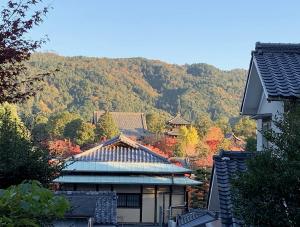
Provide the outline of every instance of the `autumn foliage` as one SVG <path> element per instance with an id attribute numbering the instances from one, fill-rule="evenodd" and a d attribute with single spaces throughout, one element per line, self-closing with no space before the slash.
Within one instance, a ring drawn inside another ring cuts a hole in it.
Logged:
<path id="1" fill-rule="evenodd" d="M 74 144 L 68 140 L 55 140 L 47 142 L 47 145 L 51 155 L 58 157 L 66 158 L 80 153 L 81 151 L 79 146 Z"/>

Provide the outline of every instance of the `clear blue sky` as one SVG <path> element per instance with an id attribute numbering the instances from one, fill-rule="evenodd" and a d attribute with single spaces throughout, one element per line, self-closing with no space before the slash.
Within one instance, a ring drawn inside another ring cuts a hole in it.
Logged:
<path id="1" fill-rule="evenodd" d="M 31 33 L 31 37 L 36 38 L 44 34 L 49 36 L 50 42 L 43 47 L 42 51 L 53 51 L 61 55 L 73 56 L 78 55 L 106 57 L 143 57 L 153 59 L 159 59 L 171 63 L 181 64 L 202 62 L 214 65 L 223 69 L 242 68 L 248 68 L 251 51 L 254 47 L 256 41 L 267 42 L 285 42 L 300 43 L 300 1 L 286 0 L 55 0 L 51 3 L 53 8 L 42 25 Z"/>

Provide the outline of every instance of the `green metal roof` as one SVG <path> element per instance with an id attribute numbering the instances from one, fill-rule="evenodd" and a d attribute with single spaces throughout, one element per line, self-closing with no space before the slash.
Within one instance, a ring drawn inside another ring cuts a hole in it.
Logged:
<path id="1" fill-rule="evenodd" d="M 185 177 L 173 177 L 141 176 L 83 176 L 77 175 L 71 176 L 65 175 L 67 176 L 62 176 L 54 180 L 54 182 L 59 183 L 72 183 L 95 184 L 127 184 L 150 185 L 197 185 L 201 184 L 201 182 L 193 180 L 189 178 Z"/>
<path id="2" fill-rule="evenodd" d="M 63 171 L 82 172 L 108 172 L 113 173 L 111 172 L 140 173 L 168 173 L 172 174 L 181 173 L 191 173 L 192 171 L 188 169 L 171 164 L 161 163 L 144 163 L 136 162 L 138 163 L 115 162 L 94 162 L 77 161 L 67 166 Z"/>

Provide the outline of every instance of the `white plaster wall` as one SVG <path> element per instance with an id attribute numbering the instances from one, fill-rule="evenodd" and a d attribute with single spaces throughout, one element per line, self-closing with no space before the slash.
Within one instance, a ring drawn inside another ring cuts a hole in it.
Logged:
<path id="1" fill-rule="evenodd" d="M 143 204 L 142 211 L 143 211 L 142 218 L 142 222 L 145 222 L 154 223 L 154 217 L 155 199 L 155 195 L 153 194 L 143 194 L 143 198 L 142 206 Z"/>
<path id="2" fill-rule="evenodd" d="M 272 113 L 272 116 L 279 115 L 283 113 L 284 111 L 284 105 L 282 101 L 268 101 L 263 93 L 260 103 L 258 111 L 258 114 L 263 114 Z"/>
<path id="3" fill-rule="evenodd" d="M 117 221 L 121 223 L 136 223 L 140 222 L 140 209 L 136 209 L 122 208 L 117 208 Z"/>
<path id="4" fill-rule="evenodd" d="M 272 120 L 276 120 L 276 118 L 281 117 L 284 112 L 284 103 L 281 101 L 268 101 L 264 93 L 263 92 L 260 102 L 258 112 L 257 114 L 272 114 Z M 260 132 L 262 129 L 262 121 L 263 120 L 259 119 L 257 121 L 257 150 L 260 151 L 263 149 L 263 137 L 261 133 Z M 278 129 L 274 126 L 273 122 L 271 125 L 273 130 L 277 131 Z"/>
<path id="5" fill-rule="evenodd" d="M 257 132 L 256 133 L 257 141 L 257 150 L 260 151 L 263 149 L 263 137 L 261 133 L 262 127 L 262 119 L 257 119 L 256 124 L 257 128 L 256 126 L 257 130 L 256 128 Z"/>

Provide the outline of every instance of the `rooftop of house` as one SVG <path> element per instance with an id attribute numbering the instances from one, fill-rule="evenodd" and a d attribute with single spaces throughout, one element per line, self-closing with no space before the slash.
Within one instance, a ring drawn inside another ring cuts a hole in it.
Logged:
<path id="1" fill-rule="evenodd" d="M 117 196 L 115 192 L 107 191 L 98 192 L 94 191 L 58 191 L 55 195 L 63 196 L 69 200 L 71 208 L 65 215 L 66 218 L 93 218 L 97 224 L 106 224 L 104 225 L 116 224 L 117 220 L 116 214 L 117 204 Z"/>
<path id="2" fill-rule="evenodd" d="M 157 154 L 150 149 L 133 140 L 132 140 L 122 134 L 111 139 L 106 141 L 99 145 L 91 149 L 74 156 L 75 160 L 80 161 L 108 162 L 131 162 L 138 163 L 136 162 L 145 163 L 170 163 L 167 159 Z"/>
<path id="3" fill-rule="evenodd" d="M 177 115 L 168 121 L 166 122 L 170 125 L 189 125 L 192 123 L 188 121 L 182 117 L 180 113 L 177 113 Z"/>
<path id="4" fill-rule="evenodd" d="M 219 154 L 213 157 L 214 162 L 213 169 L 213 173 L 210 186 L 209 193 L 210 195 L 214 189 L 211 187 L 217 187 L 217 191 L 219 199 L 220 216 L 223 226 L 233 226 L 233 224 L 240 224 L 241 222 L 234 217 L 233 212 L 233 206 L 231 196 L 231 186 L 230 181 L 237 173 L 246 171 L 246 160 L 250 158 L 254 153 L 244 152 L 221 151 Z M 215 181 L 214 180 L 215 176 L 216 177 Z M 216 182 L 214 185 L 213 182 Z"/>
<path id="5" fill-rule="evenodd" d="M 177 219 L 177 223 L 179 227 L 193 227 L 205 225 L 207 223 L 217 220 L 217 215 L 213 212 L 208 211 L 206 210 L 198 209 L 194 209 L 189 212 L 178 216 Z"/>
<path id="6" fill-rule="evenodd" d="M 146 185 L 150 184 L 155 185 L 195 185 L 202 183 L 186 177 L 185 174 L 189 174 L 192 172 L 190 169 L 175 165 L 169 160 L 154 152 L 149 148 L 142 145 L 122 135 L 120 135 L 91 149 L 74 156 L 63 170 L 64 175 L 57 178 L 53 182 L 60 183 L 74 183 L 97 184 L 133 184 Z"/>
<path id="7" fill-rule="evenodd" d="M 116 124 L 119 129 L 123 134 L 128 136 L 139 137 L 144 136 L 147 132 L 147 127 L 145 115 L 144 113 L 136 112 L 110 112 L 111 115 Z M 92 119 L 92 123 L 95 124 L 99 121 L 100 117 L 106 112 L 104 111 L 94 111 Z"/>

